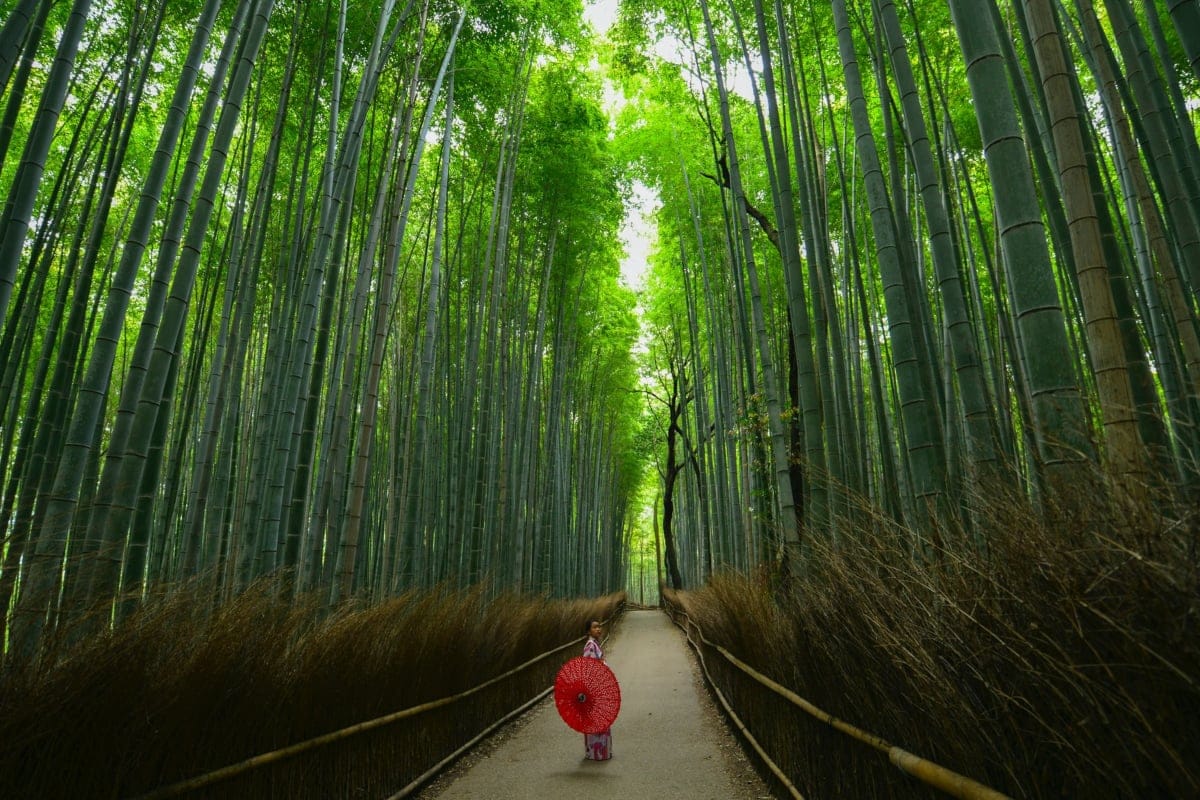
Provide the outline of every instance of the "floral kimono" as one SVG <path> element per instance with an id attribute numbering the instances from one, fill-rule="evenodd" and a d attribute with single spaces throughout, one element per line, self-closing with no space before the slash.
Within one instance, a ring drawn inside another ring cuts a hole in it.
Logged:
<path id="1" fill-rule="evenodd" d="M 585 758 L 589 760 L 603 761 L 612 758 L 612 746 L 611 727 L 599 733 L 593 734 L 585 734 Z M 585 657 L 603 659 L 603 651 L 595 638 L 589 637 L 582 654 Z"/>

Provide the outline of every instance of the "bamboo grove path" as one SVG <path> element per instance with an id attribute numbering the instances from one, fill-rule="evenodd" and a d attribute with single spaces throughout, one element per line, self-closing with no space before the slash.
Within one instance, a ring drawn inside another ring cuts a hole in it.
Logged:
<path id="1" fill-rule="evenodd" d="M 613 759 L 594 763 L 583 758 L 583 738 L 561 722 L 551 696 L 534 708 L 517 726 L 516 731 L 459 772 L 448 782 L 440 782 L 420 793 L 421 800 L 559 800 L 566 797 L 609 798 L 687 798 L 718 800 L 768 798 L 772 795 L 749 766 L 732 734 L 721 722 L 704 692 L 682 634 L 660 610 L 625 612 L 606 648 L 606 659 L 621 684 L 623 706 L 613 728 Z"/>

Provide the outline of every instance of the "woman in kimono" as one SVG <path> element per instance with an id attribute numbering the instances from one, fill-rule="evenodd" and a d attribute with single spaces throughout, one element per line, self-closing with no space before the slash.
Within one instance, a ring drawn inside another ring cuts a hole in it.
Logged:
<path id="1" fill-rule="evenodd" d="M 585 734 L 585 758 L 589 760 L 603 761 L 612 758 L 612 740 L 610 727 L 601 732 L 594 734 Z M 604 660 L 604 654 L 599 642 L 602 631 L 602 626 L 601 622 L 594 620 L 589 623 L 589 637 L 583 649 L 582 656 Z"/>

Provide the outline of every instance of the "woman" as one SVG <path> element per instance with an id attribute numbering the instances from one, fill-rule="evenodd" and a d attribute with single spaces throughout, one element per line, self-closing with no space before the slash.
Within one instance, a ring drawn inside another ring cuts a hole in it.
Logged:
<path id="1" fill-rule="evenodd" d="M 611 727 L 601 732 L 594 734 L 585 734 L 585 758 L 589 760 L 603 761 L 612 758 Z M 596 658 L 603 661 L 604 655 L 599 641 L 602 633 L 602 623 L 593 619 L 589 624 L 589 637 L 584 647 L 582 655 L 585 657 Z"/>

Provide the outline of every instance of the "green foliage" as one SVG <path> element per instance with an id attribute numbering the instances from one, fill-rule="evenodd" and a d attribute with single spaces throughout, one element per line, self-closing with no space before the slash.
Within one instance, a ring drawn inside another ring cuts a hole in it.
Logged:
<path id="1" fill-rule="evenodd" d="M 170 443 L 154 453 L 170 464 L 147 474 L 137 504 L 154 521 L 152 581 L 185 568 L 173 562 L 199 535 L 232 586 L 274 569 L 275 554 L 236 515 L 289 516 L 307 552 L 297 557 L 318 581 L 341 550 L 347 475 L 357 449 L 371 444 L 359 584 L 385 594 L 409 577 L 386 573 L 424 548 L 459 567 L 507 569 L 501 553 L 525 544 L 547 549 L 526 559 L 567 584 L 565 553 L 599 506 L 638 520 L 662 422 L 646 406 L 644 381 L 662 379 L 671 359 L 690 389 L 708 403 L 687 412 L 689 446 L 724 459 L 725 524 L 738 540 L 769 539 L 773 497 L 761 480 L 764 391 L 747 323 L 741 232 L 732 225 L 733 210 L 748 203 L 778 227 L 758 111 L 749 87 L 763 88 L 752 2 L 712 3 L 717 66 L 731 88 L 732 143 L 718 136 L 715 78 L 699 8 L 686 0 L 628 0 L 601 44 L 583 25 L 581 0 L 473 0 L 452 63 L 456 111 L 449 132 L 432 86 L 461 5 L 443 0 L 380 24 L 380 5 L 352 0 L 346 6 L 344 63 L 333 64 L 340 3 L 276 2 L 244 107 L 223 106 L 211 71 L 236 9 L 227 3 L 218 16 L 119 339 L 104 416 L 93 428 L 86 499 L 112 429 L 117 396 L 142 366 L 130 364 L 159 251 L 173 246 L 163 229 L 209 92 L 220 110 L 238 118 L 162 416 Z M 94 6 L 14 275 L 23 308 L 5 308 L 4 518 L 30 518 L 48 502 L 63 423 L 50 409 L 71 409 L 79 399 L 45 398 L 36 376 L 85 373 L 113 267 L 124 246 L 200 7 L 199 2 Z M 782 37 L 765 5 L 797 208 L 805 214 L 802 274 L 824 413 L 837 405 L 850 416 L 828 446 L 889 514 L 910 501 L 906 457 L 884 455 L 902 436 L 883 289 L 829 8 L 817 1 L 781 4 L 797 85 L 782 88 Z M 1007 412 L 999 435 L 1015 457 L 1029 422 L 1020 383 L 1034 367 L 1013 354 L 1006 298 L 1017 288 L 997 260 L 997 201 L 990 187 L 961 51 L 947 5 L 915 0 L 897 8 L 938 162 L 961 272 L 975 286 L 970 334 L 987 344 L 994 406 Z M 937 284 L 911 168 L 910 135 L 868 1 L 849 3 L 872 133 L 883 143 L 890 217 L 915 271 L 914 303 L 927 304 L 919 322 L 935 353 L 945 351 Z M 1122 255 L 1112 280 L 1136 277 L 1128 262 L 1138 246 L 1097 89 L 1075 38 L 1070 51 L 1097 131 L 1098 164 Z M 747 233 L 761 283 L 770 354 L 797 379 L 782 262 L 762 227 Z M 12 145 L 0 166 L 0 187 L 8 197 L 69 6 L 53 3 L 23 98 L 5 87 L 15 112 Z M 640 295 L 620 285 L 620 228 L 634 183 L 659 194 L 646 288 Z M 440 172 L 436 142 L 450 136 L 451 156 L 442 265 L 445 287 L 434 300 L 432 409 L 414 401 L 429 301 Z M 415 421 L 420 413 L 435 432 L 429 460 L 438 469 L 423 517 L 400 539 Z M 1075 310 L 1070 256 L 1057 241 L 1052 277 L 1074 337 L 1072 372 L 1090 392 L 1086 326 Z M 709 515 L 722 513 L 690 474 L 682 491 L 696 564 L 707 557 L 749 567 L 701 536 Z M 1169 236 L 1193 214 L 1185 196 L 1172 208 L 1160 185 L 1181 153 L 1131 153 L 1152 182 L 1145 206 L 1169 217 Z M 360 130 L 348 126 L 373 39 L 396 32 Z M 387 322 L 378 399 L 365 395 L 365 357 L 375 318 Z M 10 541 L 2 605 L 20 581 L 41 531 Z M 1194 94 L 1196 79 L 1169 23 L 1164 50 L 1184 96 Z M 1186 294 L 1183 319 L 1131 318 L 1133 342 L 1157 330 L 1188 331 L 1195 314 Z M 951 439 L 959 433 L 956 375 L 945 366 L 941 425 Z M 1034 222 L 1060 204 L 1054 175 L 1038 176 Z M 722 173 L 726 146 L 737 145 L 744 197 L 733 197 Z M 136 112 L 122 84 L 122 64 L 150 76 Z M 1024 43 L 1006 8 L 1003 31 L 1016 44 L 1016 65 L 1035 87 Z M 415 133 L 427 109 L 435 121 L 408 187 Z M 1163 264 L 1147 262 L 1146 283 L 1135 285 L 1135 298 L 1157 292 Z M 611 465 L 595 488 L 581 489 L 583 464 Z M 81 314 L 84 334 L 64 340 L 62 323 L 71 307 Z M 129 149 L 118 166 L 104 147 L 128 129 Z M 1036 120 L 1023 120 L 1023 148 L 1043 147 Z M 266 509 L 265 488 L 286 485 L 287 504 Z M 1021 463 L 1015 482 L 1038 486 L 1037 463 Z M 96 208 L 97 190 L 116 179 L 111 209 Z M 386 267 L 396 264 L 396 297 L 381 297 Z M 209 432 L 221 444 L 212 462 L 198 454 Z M 411 216 L 401 237 L 396 220 L 411 190 Z M 185 518 L 202 508 L 212 523 L 185 529 Z M 994 96 L 1025 89 L 1010 73 Z M 883 483 L 881 460 L 900 474 L 895 487 Z M 76 266 L 87 256 L 96 277 L 81 281 Z M 276 396 L 285 375 L 298 386 L 292 397 Z M 319 314 L 329 327 L 304 329 L 300 320 Z M 149 24 L 164 11 L 162 29 L 151 47 Z M 67 560 L 47 573 L 76 580 Z M 93 544 L 78 541 L 73 523 L 71 559 Z M 832 330 L 840 333 L 844 353 L 830 353 Z M 196 197 L 181 197 L 177 207 L 201 210 Z M 353 185 L 336 203 L 326 188 Z M 1180 343 L 1168 342 L 1155 376 Z M 867 343 L 883 352 L 878 364 L 868 359 Z M 264 474 L 276 452 L 280 474 Z"/>
<path id="2" fill-rule="evenodd" d="M 539 70 L 533 83 L 527 117 L 529 129 L 522 146 L 524 186 L 540 203 L 529 211 L 546 224 L 553 222 L 565 224 L 573 235 L 571 241 L 589 239 L 593 249 L 602 250 L 605 236 L 615 232 L 622 215 L 621 201 L 616 191 L 615 177 L 607 146 L 607 124 L 599 105 L 600 84 L 570 60 L 555 60 Z"/>

